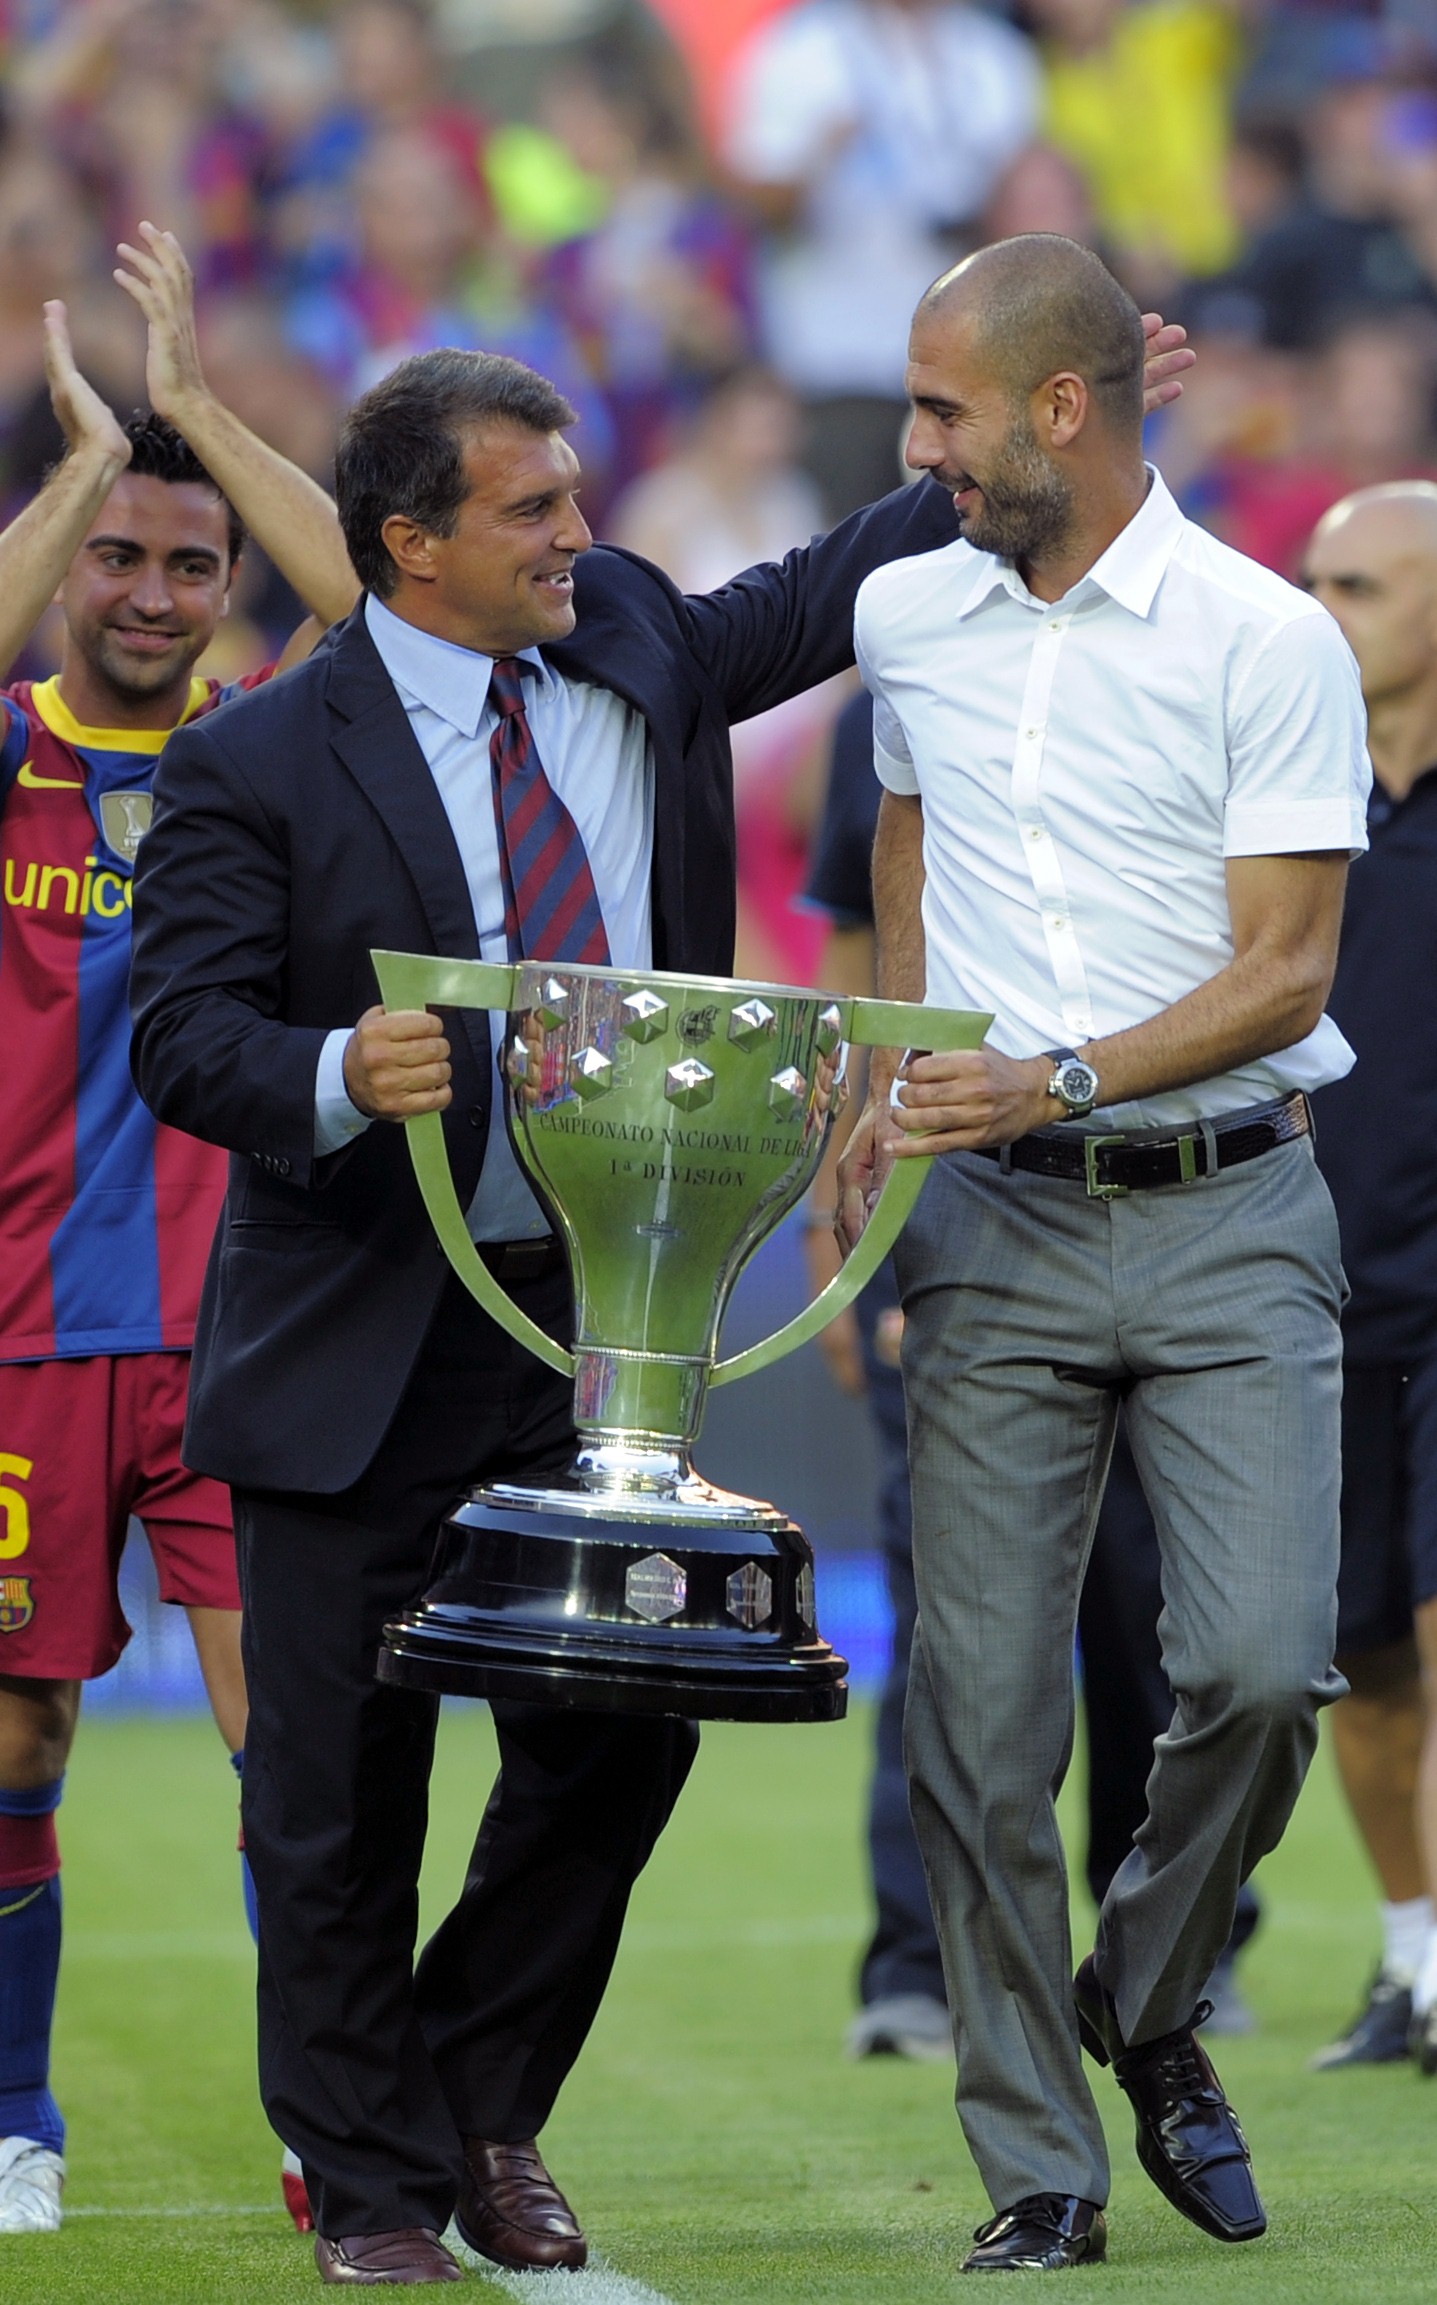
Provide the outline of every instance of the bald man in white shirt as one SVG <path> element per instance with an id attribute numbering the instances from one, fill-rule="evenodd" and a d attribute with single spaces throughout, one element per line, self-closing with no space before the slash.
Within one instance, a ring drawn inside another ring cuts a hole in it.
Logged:
<path id="1" fill-rule="evenodd" d="M 875 1064 L 870 1103 L 845 1162 L 841 1222 L 853 1238 L 888 1160 L 921 1149 L 941 1157 L 900 1247 L 920 1618 L 906 1728 L 914 1813 L 942 1937 L 958 2054 L 960 2119 L 995 2208 L 964 2270 L 1063 2269 L 1104 2255 L 1108 2159 L 1079 2048 L 1112 2065 L 1136 2113 L 1139 2160 L 1172 2204 L 1216 2239 L 1246 2241 L 1266 2228 L 1245 2140 L 1193 2028 L 1243 1880 L 1281 1836 L 1315 1746 L 1318 1708 L 1343 1692 L 1332 1662 L 1338 1518 L 1341 1275 L 1333 1207 L 1314 1164 L 1306 1093 L 1348 1071 L 1352 1053 L 1326 1016 L 1348 859 L 1364 847 L 1368 773 L 1357 671 L 1336 624 L 1315 602 L 1188 524 L 1142 456 L 1141 319 L 1095 255 L 1053 235 L 1000 242 L 943 277 L 921 303 L 910 340 L 911 462 L 953 489 L 963 541 L 870 575 L 858 596 L 857 633 L 884 788 L 874 866 L 882 995 L 995 1012 L 983 1051 Z M 1053 1803 L 1071 1752 L 1075 1607 L 1120 1402 L 1163 1543 L 1163 1657 L 1177 1705 L 1149 1782 L 1149 1816 L 1103 1905 L 1096 1947 L 1072 1985 L 1066 1880 Z"/>

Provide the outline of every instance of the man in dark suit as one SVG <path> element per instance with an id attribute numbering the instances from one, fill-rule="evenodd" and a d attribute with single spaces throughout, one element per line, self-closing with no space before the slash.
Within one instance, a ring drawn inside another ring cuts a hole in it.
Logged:
<path id="1" fill-rule="evenodd" d="M 539 377 L 500 357 L 439 352 L 405 362 L 350 413 L 336 465 L 340 520 L 367 598 L 311 664 L 167 747 L 135 898 L 135 1075 L 152 1109 L 234 1155 L 196 1343 L 186 1454 L 234 1488 L 251 1701 L 244 1826 L 261 1905 L 260 2067 L 266 2110 L 306 2168 L 326 2280 L 403 2284 L 458 2276 L 439 2235 L 454 2208 L 461 2237 L 492 2261 L 520 2270 L 583 2264 L 585 2239 L 533 2142 L 591 2024 L 614 1957 L 629 1892 L 679 1792 L 697 1741 L 691 1725 L 494 1706 L 502 1763 L 459 1902 L 412 1970 L 434 1701 L 374 1683 L 381 1627 L 422 1585 L 437 1525 L 456 1494 L 482 1479 L 557 1471 L 573 1449 L 568 1386 L 501 1334 L 446 1272 L 396 1122 L 442 1109 L 455 1182 L 483 1256 L 531 1316 L 562 1338 L 572 1315 L 560 1251 L 518 1172 L 501 1123 L 490 1021 L 467 1012 L 457 1026 L 376 1007 L 371 948 L 576 959 L 724 974 L 731 964 L 735 885 L 728 727 L 849 664 L 854 595 L 871 567 L 954 539 L 951 500 L 929 484 L 896 493 L 806 549 L 694 599 L 631 554 L 587 547 L 566 403 Z M 1149 381 L 1187 364 L 1170 331 Z"/>
<path id="2" fill-rule="evenodd" d="M 496 1329 L 446 1272 L 394 1121 L 442 1108 L 452 1167 L 483 1254 L 531 1316 L 562 1337 L 572 1316 L 563 1261 L 497 1127 L 489 1020 L 473 1013 L 456 1025 L 377 1009 L 370 948 L 559 958 L 526 921 L 522 830 L 501 858 L 498 829 L 518 731 L 593 879 L 608 958 L 722 974 L 732 962 L 734 862 L 727 727 L 847 663 L 854 593 L 869 567 L 952 538 L 952 506 L 936 488 L 902 492 L 809 549 L 694 600 L 632 556 L 587 546 L 565 404 L 543 381 L 499 358 L 441 353 L 407 363 L 352 412 L 337 469 L 341 520 L 368 598 L 272 709 L 241 707 L 172 743 L 161 772 L 136 898 L 135 1074 L 153 1110 L 233 1152 L 230 1192 L 201 1311 L 187 1444 L 189 1461 L 234 1486 L 252 1704 L 244 1821 L 261 1909 L 260 2064 L 266 2109 L 306 2167 L 326 2279 L 447 2279 L 458 2270 L 438 2239 L 456 2202 L 462 2238 L 515 2268 L 582 2264 L 584 2238 L 532 2143 L 593 2019 L 615 1952 L 628 1894 L 681 1787 L 697 1742 L 691 1725 L 494 1706 L 502 1765 L 461 1898 L 411 1974 L 435 1703 L 373 1682 L 381 1626 L 422 1584 L 437 1523 L 458 1492 L 481 1479 L 557 1471 L 572 1452 L 569 1388 Z"/>

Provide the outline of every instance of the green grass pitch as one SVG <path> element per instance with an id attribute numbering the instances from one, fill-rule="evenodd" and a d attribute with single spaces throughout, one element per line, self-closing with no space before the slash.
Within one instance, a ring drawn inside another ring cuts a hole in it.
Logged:
<path id="1" fill-rule="evenodd" d="M 623 1955 L 593 2039 L 546 2135 L 551 2161 L 612 2268 L 679 2305 L 923 2305 L 957 2295 L 957 2262 L 984 2206 L 951 2113 L 951 2072 L 888 2061 L 846 2064 L 840 2049 L 865 1911 L 859 1821 L 871 1719 L 862 1707 L 843 1728 L 710 1729 L 690 1789 L 635 1901 Z M 208 1723 L 125 1721 L 82 1727 L 62 1818 L 68 1907 L 55 2080 L 71 2125 L 67 2226 L 59 2236 L 0 2240 L 0 2305 L 247 2305 L 319 2294 L 311 2256 L 278 2211 L 277 2150 L 255 2100 L 251 2039 L 251 1959 L 236 1892 L 229 1771 Z M 1109 2266 L 1079 2275 L 1083 2292 L 1134 2300 L 1428 2303 L 1437 2292 L 1437 2089 L 1408 2068 L 1312 2077 L 1304 2059 L 1347 2015 L 1374 1947 L 1371 1888 L 1322 1758 L 1284 1847 L 1263 1872 L 1268 1920 L 1245 1965 L 1261 2032 L 1219 2048 L 1219 2064 L 1252 2138 L 1273 2228 L 1262 2243 L 1224 2250 L 1169 2212 L 1135 2167 L 1125 2109 L 1108 2075 L 1097 2077 L 1116 2159 Z M 492 1769 L 486 1717 L 464 1709 L 444 1718 L 425 1891 L 431 1922 L 456 1880 Z M 553 2277 L 510 2290 L 595 2304 L 635 2287 Z M 475 2298 L 504 2293 L 473 2277 Z"/>

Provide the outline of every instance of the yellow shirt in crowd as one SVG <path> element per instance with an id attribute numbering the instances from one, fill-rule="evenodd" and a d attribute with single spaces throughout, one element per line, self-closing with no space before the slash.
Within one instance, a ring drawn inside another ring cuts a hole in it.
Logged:
<path id="1" fill-rule="evenodd" d="M 1070 59 L 1049 51 L 1046 130 L 1052 142 L 1074 162 L 1088 183 L 1101 229 L 1121 249 L 1166 257 L 1185 273 L 1204 274 L 1222 269 L 1237 253 L 1237 233 L 1225 199 L 1223 173 L 1230 128 L 1230 91 L 1240 57 L 1237 29 L 1229 9 L 1214 0 L 1139 0 L 1119 17 L 1106 49 Z"/>

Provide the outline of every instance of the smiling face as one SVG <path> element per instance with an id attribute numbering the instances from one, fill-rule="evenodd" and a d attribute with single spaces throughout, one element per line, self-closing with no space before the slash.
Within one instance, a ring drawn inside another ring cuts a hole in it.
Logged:
<path id="1" fill-rule="evenodd" d="M 962 534 L 976 549 L 1015 561 L 1036 559 L 1062 543 L 1074 521 L 1073 489 L 1038 439 L 1031 401 L 1016 400 L 983 360 L 977 345 L 978 327 L 972 315 L 919 310 L 910 339 L 906 386 L 915 413 L 904 456 L 911 469 L 928 472 L 952 493 Z"/>
<path id="2" fill-rule="evenodd" d="M 187 699 L 190 670 L 209 644 L 225 608 L 231 572 L 227 508 L 212 486 L 123 473 L 71 563 L 58 595 L 67 621 L 61 687 L 76 716 L 91 725 L 126 724 L 138 711 L 147 725 L 163 725 L 171 702 L 176 719 Z"/>
<path id="3" fill-rule="evenodd" d="M 395 612 L 458 644 L 495 657 L 566 637 L 574 628 L 573 575 L 575 560 L 594 541 L 575 500 L 580 471 L 578 458 L 560 433 L 537 433 L 503 421 L 465 429 L 462 460 L 470 491 L 459 509 L 452 537 L 437 536 L 400 514 L 384 522 L 383 538 L 400 576 L 388 604 Z"/>

